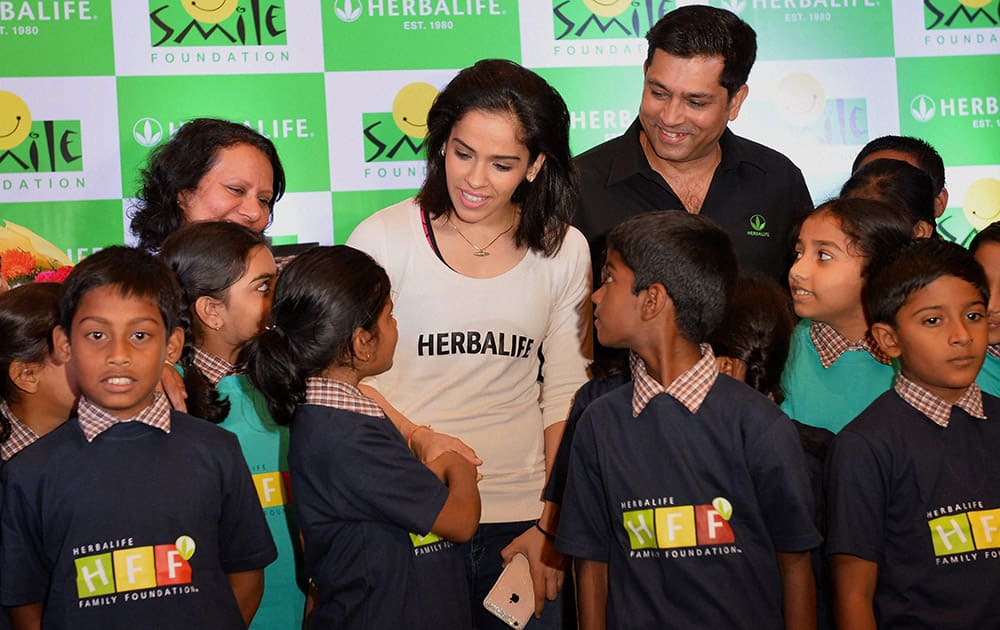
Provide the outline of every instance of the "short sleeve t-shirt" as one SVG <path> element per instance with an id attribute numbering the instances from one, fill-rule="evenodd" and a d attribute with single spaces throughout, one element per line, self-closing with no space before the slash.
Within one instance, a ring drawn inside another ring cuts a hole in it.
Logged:
<path id="1" fill-rule="evenodd" d="M 954 406 L 947 427 L 938 426 L 891 390 L 879 397 L 835 438 L 827 475 L 829 516 L 828 554 L 849 554 L 879 564 L 874 604 L 878 627 L 957 629 L 997 627 L 996 603 L 1000 595 L 1000 459 L 996 455 L 1000 448 L 1000 400 L 983 393 L 984 421 Z"/>
<path id="2" fill-rule="evenodd" d="M 463 563 L 456 546 L 428 534 L 448 496 L 448 488 L 412 455 L 398 431 L 389 420 L 334 408 L 307 404 L 299 406 L 292 421 L 289 462 L 299 521 L 305 541 L 305 569 L 316 585 L 319 601 L 311 616 L 311 625 L 318 628 L 397 629 L 466 628 L 472 625 Z"/>
<path id="3" fill-rule="evenodd" d="M 50 433 L 3 467 L 4 496 L 0 535 L 0 605 L 17 606 L 43 602 L 46 629 L 105 628 L 245 628 L 226 574 L 261 569 L 274 560 L 276 553 L 252 481 L 234 435 L 204 421 L 172 411 L 170 434 L 138 422 L 117 423 L 88 444 L 75 417 Z"/>
<path id="4" fill-rule="evenodd" d="M 556 547 L 566 554 L 608 563 L 609 583 L 607 618 L 609 628 L 660 627 L 740 627 L 751 618 L 757 628 L 782 628 L 781 584 L 774 553 L 807 551 L 820 543 L 812 517 L 812 502 L 798 437 L 790 421 L 770 400 L 743 384 L 720 374 L 702 405 L 694 415 L 668 394 L 655 395 L 637 417 L 632 417 L 632 383 L 626 384 L 592 402 L 583 415 L 575 436 Z"/>

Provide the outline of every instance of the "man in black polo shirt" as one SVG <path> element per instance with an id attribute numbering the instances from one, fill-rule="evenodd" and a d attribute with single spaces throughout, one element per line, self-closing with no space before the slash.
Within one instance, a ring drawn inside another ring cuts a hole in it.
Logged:
<path id="1" fill-rule="evenodd" d="M 785 155 L 728 131 L 727 122 L 735 120 L 748 93 L 746 81 L 756 56 L 756 35 L 752 28 L 731 12 L 706 6 L 687 6 L 668 13 L 646 35 L 649 45 L 645 69 L 645 80 L 638 118 L 623 135 L 595 147 L 576 158 L 582 181 L 581 200 L 573 222 L 589 240 L 596 269 L 600 267 L 607 232 L 627 218 L 646 211 L 674 209 L 703 214 L 718 223 L 732 239 L 740 265 L 745 270 L 757 270 L 783 281 L 787 271 L 788 233 L 796 219 L 813 207 L 802 173 Z"/>

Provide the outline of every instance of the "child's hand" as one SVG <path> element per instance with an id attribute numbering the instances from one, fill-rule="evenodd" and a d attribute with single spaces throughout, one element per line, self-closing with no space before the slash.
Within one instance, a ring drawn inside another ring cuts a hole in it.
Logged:
<path id="1" fill-rule="evenodd" d="M 469 461 L 453 451 L 446 451 L 433 460 L 424 464 L 444 483 L 449 484 L 449 475 L 458 474 L 464 474 L 466 469 L 471 469 L 476 476 L 477 482 L 481 477 L 476 469 Z"/>
<path id="2" fill-rule="evenodd" d="M 183 378 L 171 362 L 165 364 L 162 372 L 161 381 L 156 390 L 163 392 L 167 397 L 170 404 L 173 409 L 181 412 L 187 412 L 186 403 L 187 394 Z"/>
<path id="3" fill-rule="evenodd" d="M 476 454 L 474 450 L 459 439 L 449 435 L 428 430 L 423 430 L 412 433 L 411 445 L 414 453 L 423 463 L 428 464 L 447 452 L 452 452 L 462 457 L 474 466 L 482 465 L 482 461 Z"/>
<path id="4" fill-rule="evenodd" d="M 539 530 L 532 525 L 500 552 L 506 566 L 517 553 L 522 553 L 528 558 L 534 593 L 536 619 L 541 616 L 546 599 L 554 601 L 563 587 L 565 556 L 554 549 L 553 543 Z"/>

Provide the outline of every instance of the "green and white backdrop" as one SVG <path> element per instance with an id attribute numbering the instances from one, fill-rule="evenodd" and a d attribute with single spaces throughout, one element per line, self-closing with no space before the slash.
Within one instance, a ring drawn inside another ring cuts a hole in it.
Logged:
<path id="1" fill-rule="evenodd" d="M 268 231 L 276 243 L 343 242 L 360 219 L 415 192 L 424 175 L 420 121 L 437 91 L 460 69 L 484 57 L 508 57 L 540 72 L 564 95 L 572 115 L 572 143 L 575 154 L 623 131 L 633 119 L 640 99 L 645 31 L 661 16 L 686 0 L 198 0 L 0 0 L 0 254 L 35 234 L 51 242 L 70 264 L 107 245 L 131 241 L 127 217 L 139 170 L 151 148 L 167 140 L 186 119 L 215 115 L 244 123 L 274 140 L 286 167 L 289 188 Z M 942 232 L 963 243 L 1000 213 L 1000 0 L 710 0 L 710 4 L 735 11 L 758 31 L 759 55 L 750 79 L 750 96 L 733 130 L 783 151 L 803 169 L 816 202 L 838 190 L 858 149 L 875 136 L 900 133 L 922 137 L 937 147 L 945 159 L 951 206 L 940 223 Z"/>

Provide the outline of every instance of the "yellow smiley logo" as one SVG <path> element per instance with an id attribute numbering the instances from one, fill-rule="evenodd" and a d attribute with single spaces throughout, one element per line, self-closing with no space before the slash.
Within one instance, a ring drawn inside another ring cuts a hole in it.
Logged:
<path id="1" fill-rule="evenodd" d="M 238 4 L 239 0 L 180 0 L 181 5 L 188 14 L 197 21 L 201 23 L 214 24 L 219 23 L 229 18 L 235 10 Z"/>
<path id="2" fill-rule="evenodd" d="M 822 115 L 826 106 L 825 91 L 821 83 L 812 75 L 805 73 L 794 73 L 785 77 L 779 82 L 776 92 L 776 101 L 781 118 L 793 126 L 807 126 L 816 122 Z"/>
<path id="3" fill-rule="evenodd" d="M 974 181 L 966 191 L 964 201 L 964 214 L 970 225 L 977 230 L 981 230 L 1000 219 L 1000 180 L 988 177 Z"/>
<path id="4" fill-rule="evenodd" d="M 595 15 L 603 17 L 615 17 L 621 14 L 631 6 L 633 0 L 582 0 L 585 7 Z"/>
<path id="5" fill-rule="evenodd" d="M 29 134 L 32 124 L 31 114 L 26 102 L 14 93 L 0 90 L 0 150 L 6 150 L 11 149 L 21 144 Z"/>
<path id="6" fill-rule="evenodd" d="M 959 4 L 960 4 L 966 7 L 978 9 L 984 7 L 992 1 L 990 0 L 959 0 Z"/>
<path id="7" fill-rule="evenodd" d="M 392 107 L 392 117 L 398 128 L 406 135 L 418 139 L 425 139 L 427 132 L 427 115 L 430 108 L 438 94 L 438 90 L 432 85 L 421 82 L 415 82 L 404 86 L 395 96 Z"/>

